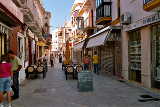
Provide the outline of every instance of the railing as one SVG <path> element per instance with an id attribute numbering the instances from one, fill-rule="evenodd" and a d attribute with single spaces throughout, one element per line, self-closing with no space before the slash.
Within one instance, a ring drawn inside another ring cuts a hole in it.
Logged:
<path id="1" fill-rule="evenodd" d="M 43 17 L 44 16 L 40 15 L 40 11 L 39 13 L 37 6 L 38 7 L 37 5 L 39 4 L 35 4 L 34 0 L 27 0 L 25 4 L 25 8 L 28 8 L 31 14 L 33 15 L 34 20 L 34 22 L 35 20 L 40 28 L 43 24 L 42 25 L 43 19 L 42 21 Z M 36 26 L 36 25 L 35 24 L 35 26 Z"/>
<path id="2" fill-rule="evenodd" d="M 0 4 L 1 4 L 13 14 L 17 19 L 23 23 L 24 22 L 23 19 L 23 14 L 20 10 L 12 1 L 13 0 L 0 0 Z"/>

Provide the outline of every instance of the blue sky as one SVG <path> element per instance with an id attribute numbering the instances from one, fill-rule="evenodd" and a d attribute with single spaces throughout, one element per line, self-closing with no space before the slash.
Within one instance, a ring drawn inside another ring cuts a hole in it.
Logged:
<path id="1" fill-rule="evenodd" d="M 59 26 L 63 26 L 65 20 L 69 20 L 70 18 L 71 7 L 72 7 L 74 0 L 43 0 L 43 3 L 47 11 L 50 11 L 52 13 L 51 26 L 52 26 L 51 31 L 52 31 L 57 27 Z"/>

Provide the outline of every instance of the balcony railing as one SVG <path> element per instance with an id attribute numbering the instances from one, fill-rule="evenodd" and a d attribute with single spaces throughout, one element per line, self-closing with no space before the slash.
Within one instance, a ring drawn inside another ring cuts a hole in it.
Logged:
<path id="1" fill-rule="evenodd" d="M 104 4 L 97 8 L 96 11 L 96 23 L 98 24 L 102 24 L 104 22 L 110 22 L 112 20 L 111 13 L 111 3 L 109 4 Z"/>
<path id="2" fill-rule="evenodd" d="M 12 1 L 13 0 L 0 0 L 0 4 L 2 4 L 7 10 L 8 8 L 8 11 L 12 13 L 19 21 L 23 23 L 23 14 L 20 10 Z"/>
<path id="3" fill-rule="evenodd" d="M 24 15 L 25 20 L 28 25 L 35 29 L 40 30 L 39 27 L 40 29 L 43 25 L 43 23 L 41 22 L 43 22 L 42 18 L 43 20 L 43 15 L 40 15 L 40 12 L 39 12 L 37 7 L 38 3 L 33 0 L 28 0 L 26 1 L 25 1 L 23 5 Z M 30 22 L 35 23 L 34 25 L 32 24 L 31 26 Z"/>

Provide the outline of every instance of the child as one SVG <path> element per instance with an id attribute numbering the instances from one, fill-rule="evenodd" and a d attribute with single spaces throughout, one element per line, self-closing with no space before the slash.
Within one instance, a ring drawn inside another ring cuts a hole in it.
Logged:
<path id="1" fill-rule="evenodd" d="M 0 65 L 0 107 L 4 107 L 4 105 L 2 103 L 4 98 L 3 97 L 3 93 L 6 92 L 7 92 L 7 96 L 8 102 L 9 103 L 8 107 L 11 107 L 11 98 L 12 94 L 11 83 L 11 78 L 13 74 L 11 70 L 11 63 L 8 62 L 7 57 L 8 56 L 2 55 Z"/>

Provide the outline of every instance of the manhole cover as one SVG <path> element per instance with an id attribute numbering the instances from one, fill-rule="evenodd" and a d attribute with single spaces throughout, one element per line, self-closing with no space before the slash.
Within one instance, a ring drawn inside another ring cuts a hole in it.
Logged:
<path id="1" fill-rule="evenodd" d="M 35 93 L 43 93 L 47 92 L 47 88 L 39 88 L 41 89 L 36 89 L 32 92 Z"/>

